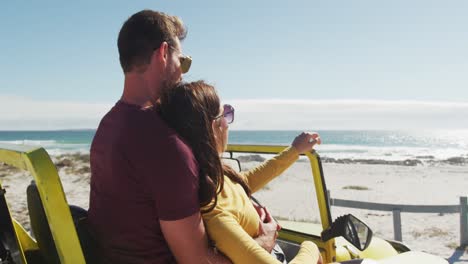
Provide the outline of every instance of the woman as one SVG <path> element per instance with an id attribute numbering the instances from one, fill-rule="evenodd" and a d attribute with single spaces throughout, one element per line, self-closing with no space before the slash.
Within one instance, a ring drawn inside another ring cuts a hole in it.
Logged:
<path id="1" fill-rule="evenodd" d="M 269 216 L 268 212 L 257 212 L 250 200 L 250 195 L 261 188 L 271 180 L 280 174 L 298 159 L 299 154 L 311 150 L 315 143 L 321 143 L 318 134 L 303 133 L 296 138 L 290 147 L 258 167 L 246 172 L 238 173 L 231 168 L 221 163 L 220 155 L 226 150 L 228 135 L 228 124 L 234 121 L 234 109 L 228 105 L 220 106 L 220 101 L 213 86 L 209 85 L 202 81 L 189 83 L 182 83 L 173 88 L 167 89 L 162 95 L 158 106 L 158 110 L 161 116 L 186 142 L 190 146 L 199 165 L 200 174 L 199 199 L 204 221 L 209 235 L 217 247 L 235 263 L 281 263 L 264 249 L 253 239 L 259 235 L 260 221 L 264 220 L 263 214 Z M 304 242 L 298 254 L 290 263 L 321 263 L 321 258 L 317 246 L 311 242 Z"/>

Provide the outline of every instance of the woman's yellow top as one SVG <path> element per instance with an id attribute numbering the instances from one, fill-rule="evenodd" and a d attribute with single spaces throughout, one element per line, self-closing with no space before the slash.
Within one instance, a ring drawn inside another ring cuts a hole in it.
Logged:
<path id="1" fill-rule="evenodd" d="M 210 238 L 215 242 L 217 248 L 223 252 L 234 263 L 280 263 L 277 259 L 259 245 L 253 238 L 257 236 L 259 228 L 260 218 L 251 201 L 240 184 L 233 182 L 226 176 L 224 178 L 224 187 L 222 191 L 219 195 L 216 207 L 210 212 L 203 214 L 203 218 Z M 259 190 L 270 181 L 279 175 L 298 159 L 299 154 L 294 147 L 289 147 L 273 158 L 266 161 L 257 167 L 241 174 L 246 180 L 253 193 Z M 304 242 L 298 254 L 290 263 L 309 263 L 316 264 L 319 257 L 319 251 L 313 242 Z"/>

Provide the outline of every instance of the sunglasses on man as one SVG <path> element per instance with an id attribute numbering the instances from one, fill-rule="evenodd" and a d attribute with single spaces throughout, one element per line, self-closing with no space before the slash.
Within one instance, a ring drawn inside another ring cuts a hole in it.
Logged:
<path id="1" fill-rule="evenodd" d="M 188 72 L 191 66 L 192 61 L 192 57 L 187 55 L 181 55 L 180 57 L 179 55 L 180 66 L 181 72 L 184 74 Z"/>
<path id="2" fill-rule="evenodd" d="M 226 121 L 228 125 L 229 124 L 233 123 L 234 119 L 234 110 L 233 106 L 232 106 L 228 104 L 224 104 L 223 107 L 223 113 L 215 118 L 216 119 L 223 117 Z"/>
<path id="3" fill-rule="evenodd" d="M 192 62 L 192 57 L 190 56 L 181 54 L 179 57 L 180 67 L 182 74 L 184 74 L 188 72 L 191 66 Z M 169 45 L 169 48 L 173 50 L 175 50 L 177 49 Z M 160 48 L 158 47 L 156 48 L 153 49 L 156 50 Z"/>

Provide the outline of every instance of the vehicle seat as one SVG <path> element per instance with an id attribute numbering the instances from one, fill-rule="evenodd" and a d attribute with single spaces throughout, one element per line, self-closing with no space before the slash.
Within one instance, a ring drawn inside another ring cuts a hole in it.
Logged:
<path id="1" fill-rule="evenodd" d="M 36 184 L 33 180 L 27 188 L 27 202 L 30 219 L 31 228 L 35 237 L 40 251 L 43 258 L 47 264 L 60 264 L 60 259 L 51 232 Z M 96 247 L 96 243 L 88 229 L 87 224 L 87 211 L 84 209 L 77 206 L 71 205 L 70 208 L 71 213 L 77 233 L 84 256 L 87 263 L 97 263 Z"/>
<path id="2" fill-rule="evenodd" d="M 20 250 L 16 238 L 14 227 L 12 223 L 12 218 L 8 209 L 5 197 L 5 192 L 0 183 L 0 263 L 21 263 L 20 254 Z"/>

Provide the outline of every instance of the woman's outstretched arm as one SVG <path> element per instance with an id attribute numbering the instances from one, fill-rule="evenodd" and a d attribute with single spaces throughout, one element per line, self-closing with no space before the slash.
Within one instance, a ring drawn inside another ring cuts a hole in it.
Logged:
<path id="1" fill-rule="evenodd" d="M 240 173 L 246 178 L 247 183 L 252 191 L 255 192 L 259 190 L 263 187 L 270 181 L 279 175 L 292 165 L 298 158 L 300 153 L 301 154 L 312 150 L 314 145 L 322 143 L 317 133 L 303 132 L 295 138 L 290 147 L 287 148 L 277 155 L 254 168 L 248 171 Z"/>

